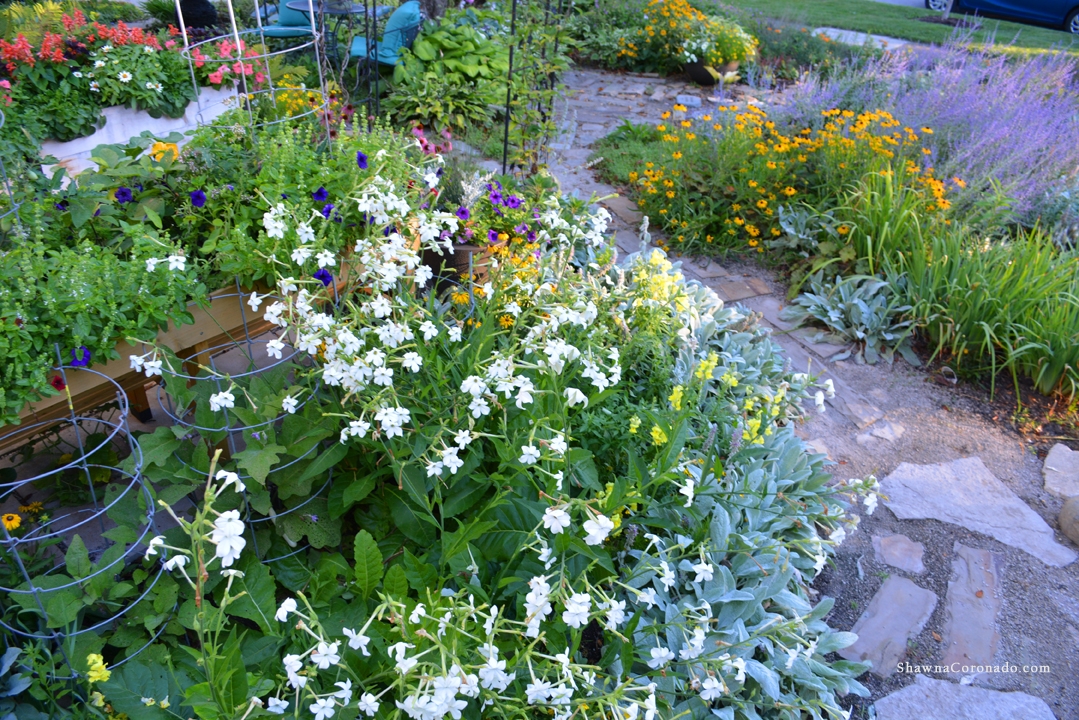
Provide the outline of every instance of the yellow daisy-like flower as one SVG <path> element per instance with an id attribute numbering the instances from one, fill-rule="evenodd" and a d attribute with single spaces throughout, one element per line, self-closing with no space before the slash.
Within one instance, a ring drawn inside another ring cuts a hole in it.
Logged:
<path id="1" fill-rule="evenodd" d="M 677 160 L 682 158 L 682 153 L 679 151 L 677 151 L 672 154 L 673 159 Z"/>
<path id="2" fill-rule="evenodd" d="M 514 323 L 514 319 L 512 315 L 508 314 L 503 314 L 499 319 L 500 325 L 504 328 L 508 328 L 512 327 Z"/>
<path id="3" fill-rule="evenodd" d="M 35 501 L 25 505 L 21 506 L 18 508 L 19 513 L 35 515 L 41 513 L 43 510 L 43 503 L 39 501 Z"/>
<path id="4" fill-rule="evenodd" d="M 663 429 L 656 425 L 654 425 L 651 431 L 651 436 L 654 444 L 658 446 L 664 444 L 668 441 L 668 437 Z"/>
<path id="5" fill-rule="evenodd" d="M 0 517 L 6 530 L 11 531 L 15 530 L 21 526 L 21 516 L 15 513 L 7 513 Z"/>
<path id="6" fill-rule="evenodd" d="M 846 225 L 842 225 L 837 228 L 837 232 L 841 235 L 845 235 L 849 233 L 850 228 Z"/>
<path id="7" fill-rule="evenodd" d="M 459 290 L 451 294 L 451 299 L 453 303 L 460 305 L 469 304 L 469 296 L 468 292 Z"/>

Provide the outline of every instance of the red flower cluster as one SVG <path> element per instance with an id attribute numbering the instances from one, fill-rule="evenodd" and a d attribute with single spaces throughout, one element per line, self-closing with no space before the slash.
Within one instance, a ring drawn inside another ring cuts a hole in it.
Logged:
<path id="1" fill-rule="evenodd" d="M 65 52 L 69 49 L 85 49 L 88 44 L 99 43 L 119 46 L 139 43 L 161 51 L 161 44 L 156 36 L 139 28 L 131 28 L 121 21 L 114 28 L 96 22 L 90 24 L 78 9 L 70 15 L 63 15 L 62 20 L 66 34 L 46 32 L 37 52 L 25 37 L 20 33 L 14 43 L 0 39 L 0 61 L 4 62 L 8 73 L 14 73 L 20 65 L 33 67 L 38 59 L 60 64 L 69 60 Z"/>
<path id="2" fill-rule="evenodd" d="M 0 39 L 0 60 L 4 61 L 9 72 L 13 73 L 20 64 L 28 65 L 32 67 L 35 63 L 35 59 L 33 49 L 27 39 L 21 33 L 17 38 L 15 43 L 10 43 L 5 40 Z"/>

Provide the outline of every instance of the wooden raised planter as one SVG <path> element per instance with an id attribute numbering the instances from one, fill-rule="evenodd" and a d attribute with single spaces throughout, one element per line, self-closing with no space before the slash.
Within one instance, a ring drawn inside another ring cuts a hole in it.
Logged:
<path id="1" fill-rule="evenodd" d="M 150 409 L 145 388 L 157 380 L 145 378 L 144 372 L 131 370 L 129 356 L 143 353 L 123 340 L 115 348 L 120 357 L 103 364 L 95 364 L 90 368 L 99 374 L 70 371 L 67 376 L 69 383 L 67 391 L 27 405 L 20 415 L 20 425 L 0 427 L 0 433 L 5 436 L 0 442 L 0 451 L 12 449 L 49 427 L 38 423 L 50 423 L 70 416 L 68 393 L 77 416 L 115 399 L 115 386 L 106 377 L 120 385 L 127 395 L 132 413 L 146 420 Z M 257 336 L 275 327 L 248 307 L 241 306 L 246 297 L 237 296 L 234 287 L 211 293 L 209 307 L 194 306 L 191 311 L 195 323 L 178 326 L 170 320 L 167 329 L 158 334 L 156 341 L 159 346 L 168 348 L 182 358 L 194 356 L 207 350 L 245 337 L 245 316 L 248 336 Z M 19 433 L 20 426 L 33 426 Z"/>

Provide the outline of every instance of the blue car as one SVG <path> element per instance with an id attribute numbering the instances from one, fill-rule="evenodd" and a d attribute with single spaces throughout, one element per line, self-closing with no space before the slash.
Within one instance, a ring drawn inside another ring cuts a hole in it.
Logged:
<path id="1" fill-rule="evenodd" d="M 955 0 L 953 11 L 973 12 L 1015 20 L 1047 25 L 1063 29 L 1074 34 L 1079 34 L 1079 0 Z M 925 0 L 926 7 L 931 10 L 942 11 L 948 7 L 948 0 Z"/>

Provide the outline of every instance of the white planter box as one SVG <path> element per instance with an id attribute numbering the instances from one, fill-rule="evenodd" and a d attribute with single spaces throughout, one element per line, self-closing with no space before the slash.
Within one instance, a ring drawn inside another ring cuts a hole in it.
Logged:
<path id="1" fill-rule="evenodd" d="M 42 143 L 42 156 L 55 156 L 59 162 L 55 165 L 42 166 L 50 177 L 58 166 L 66 167 L 68 178 L 95 166 L 90 159 L 93 149 L 102 144 L 123 144 L 147 130 L 160 137 L 173 132 L 183 133 L 213 121 L 231 106 L 224 101 L 237 95 L 234 88 L 200 88 L 198 101 L 190 103 L 182 118 L 152 117 L 145 111 L 137 111 L 125 106 L 115 106 L 104 109 L 105 125 L 91 135 L 66 142 L 49 140 Z"/>

